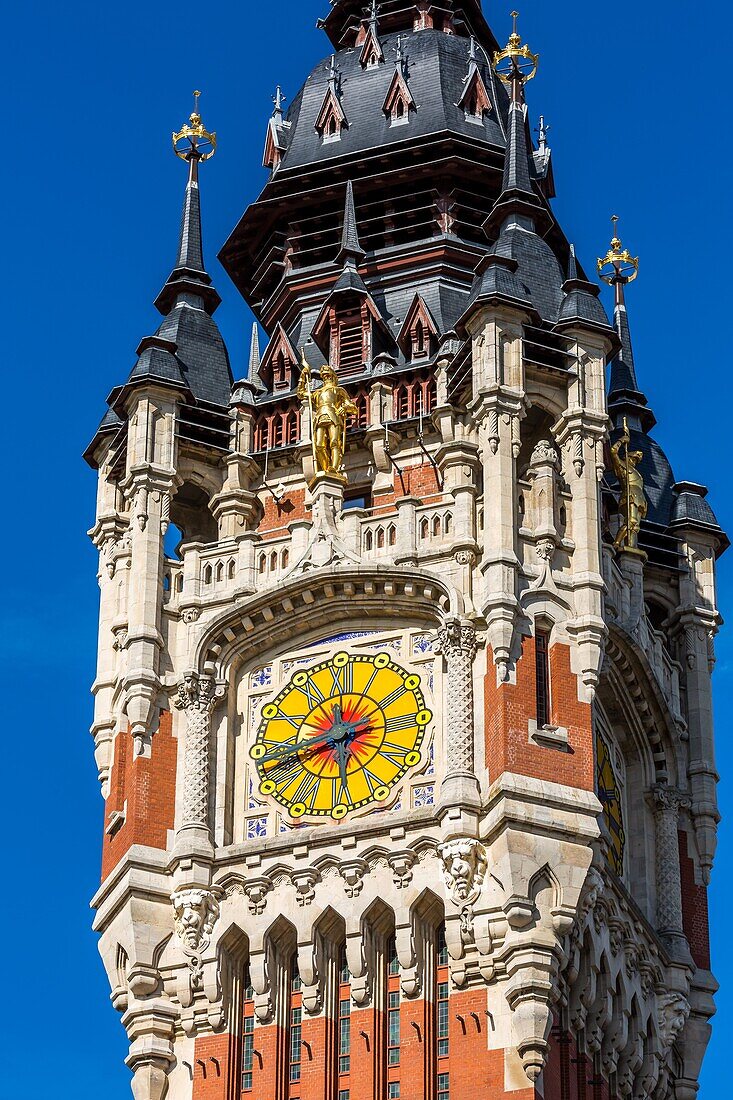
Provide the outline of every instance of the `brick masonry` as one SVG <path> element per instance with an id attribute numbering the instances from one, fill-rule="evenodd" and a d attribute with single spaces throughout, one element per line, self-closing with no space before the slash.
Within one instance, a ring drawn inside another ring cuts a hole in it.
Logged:
<path id="1" fill-rule="evenodd" d="M 117 734 L 114 751 L 115 756 L 111 776 L 110 792 L 105 809 L 105 824 L 115 811 L 125 811 L 125 820 L 112 836 L 104 833 L 102 859 L 103 881 L 134 844 L 166 850 L 169 830 L 174 826 L 177 754 L 177 741 L 172 734 L 172 713 L 163 710 L 160 716 L 159 728 L 151 739 L 151 756 L 133 757 L 133 740 L 127 729 Z"/>
<path id="2" fill-rule="evenodd" d="M 486 761 L 491 781 L 506 771 L 591 791 L 595 789 L 595 769 L 591 706 L 578 701 L 577 678 L 570 668 L 570 648 L 558 642 L 550 650 L 551 704 L 552 723 L 568 729 L 568 751 L 539 746 L 529 741 L 529 723 L 536 718 L 536 691 L 535 642 L 532 636 L 523 640 L 521 657 L 516 666 L 516 684 L 509 683 L 497 685 L 493 662 L 489 661 L 489 671 L 485 681 Z"/>

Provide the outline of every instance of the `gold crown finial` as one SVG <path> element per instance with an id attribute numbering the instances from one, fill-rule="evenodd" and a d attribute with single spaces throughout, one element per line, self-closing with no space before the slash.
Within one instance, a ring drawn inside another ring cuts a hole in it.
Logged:
<path id="1" fill-rule="evenodd" d="M 628 250 L 623 248 L 618 233 L 619 216 L 614 214 L 611 218 L 613 233 L 609 250 L 605 257 L 598 259 L 597 264 L 599 276 L 607 283 L 612 284 L 620 282 L 629 283 L 638 276 L 639 258 L 632 256 Z"/>
<path id="2" fill-rule="evenodd" d="M 172 140 L 174 151 L 179 158 L 188 161 L 194 160 L 205 161 L 211 158 L 216 151 L 217 145 L 216 133 L 207 131 L 203 125 L 199 109 L 199 99 L 202 93 L 196 89 L 193 93 L 194 101 L 194 108 L 189 118 L 188 123 L 183 126 L 181 130 L 172 134 Z"/>
<path id="3" fill-rule="evenodd" d="M 513 21 L 513 29 L 505 49 L 494 53 L 494 69 L 501 80 L 506 84 L 510 84 L 517 78 L 524 84 L 536 75 L 539 61 L 539 54 L 533 54 L 527 43 L 523 45 L 518 30 L 517 22 L 519 17 L 519 12 L 515 10 L 510 13 Z"/>

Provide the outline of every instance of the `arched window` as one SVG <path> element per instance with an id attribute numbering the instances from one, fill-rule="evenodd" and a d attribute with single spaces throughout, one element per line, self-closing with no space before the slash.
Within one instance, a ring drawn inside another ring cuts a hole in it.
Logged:
<path id="1" fill-rule="evenodd" d="M 388 529 L 388 540 L 389 546 L 394 546 L 396 543 L 396 528 L 394 525 L 390 525 Z"/>
<path id="2" fill-rule="evenodd" d="M 441 533 L 441 521 L 440 516 L 436 515 L 433 519 L 432 524 L 432 533 L 433 537 L 438 537 Z"/>
<path id="3" fill-rule="evenodd" d="M 289 551 L 287 548 L 283 548 L 281 555 L 281 567 L 284 569 L 288 567 L 289 561 Z"/>
<path id="4" fill-rule="evenodd" d="M 550 631 L 537 626 L 535 633 L 536 694 L 536 717 L 537 727 L 541 729 L 549 725 L 551 720 L 551 686 L 549 653 L 550 647 Z"/>
<path id="5" fill-rule="evenodd" d="M 216 570 L 216 578 L 217 582 L 221 582 L 224 577 L 224 565 L 221 561 L 217 563 Z"/>
<path id="6" fill-rule="evenodd" d="M 365 534 L 364 543 L 366 551 L 371 551 L 373 548 L 373 533 L 371 530 L 367 530 Z"/>
<path id="7" fill-rule="evenodd" d="M 205 586 L 211 584 L 213 579 L 213 569 L 211 564 L 207 564 L 204 569 L 203 578 Z"/>
<path id="8" fill-rule="evenodd" d="M 453 524 L 452 513 L 446 513 L 443 526 L 445 535 L 449 535 L 452 531 Z"/>
<path id="9" fill-rule="evenodd" d="M 274 572 L 277 568 L 278 561 L 277 556 L 277 551 L 272 551 L 270 555 L 270 570 Z"/>
<path id="10" fill-rule="evenodd" d="M 228 579 L 233 580 L 235 576 L 236 569 L 236 565 L 234 560 L 230 560 L 228 564 Z"/>
<path id="11" fill-rule="evenodd" d="M 260 574 L 264 574 L 266 570 L 266 556 L 264 553 L 259 556 L 258 570 Z"/>
<path id="12" fill-rule="evenodd" d="M 420 522 L 420 539 L 427 539 L 429 535 L 429 520 L 424 516 Z"/>
<path id="13" fill-rule="evenodd" d="M 252 1092 L 253 1086 L 254 1054 L 254 1026 L 255 1022 L 254 1009 L 254 991 L 252 987 L 249 971 L 249 967 L 246 968 L 244 983 L 243 1027 L 242 1066 L 242 1092 Z"/>
<path id="14" fill-rule="evenodd" d="M 385 547 L 385 532 L 383 527 L 379 527 L 377 531 L 377 547 L 381 549 Z"/>

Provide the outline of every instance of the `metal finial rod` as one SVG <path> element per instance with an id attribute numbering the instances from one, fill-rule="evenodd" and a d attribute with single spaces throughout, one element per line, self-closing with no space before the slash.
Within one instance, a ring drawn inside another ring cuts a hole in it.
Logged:
<path id="1" fill-rule="evenodd" d="M 495 71 L 504 84 L 514 84 L 519 81 L 523 84 L 532 79 L 536 74 L 539 61 L 539 54 L 533 54 L 527 44 L 522 44 L 517 25 L 519 14 L 516 10 L 511 15 L 513 22 L 513 30 L 506 47 L 502 50 L 495 52 L 493 62 Z"/>
<path id="2" fill-rule="evenodd" d="M 202 93 L 198 90 L 194 90 L 193 94 L 194 100 L 194 113 L 199 115 L 199 109 L 198 111 L 199 103 L 199 99 Z"/>
<path id="3" fill-rule="evenodd" d="M 513 20 L 513 34 L 516 35 L 517 33 L 517 23 L 519 16 L 519 12 L 515 10 L 510 13 Z"/>

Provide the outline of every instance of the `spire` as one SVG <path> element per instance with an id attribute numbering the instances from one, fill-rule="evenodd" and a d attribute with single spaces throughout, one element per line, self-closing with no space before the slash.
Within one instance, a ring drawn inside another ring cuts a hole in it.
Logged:
<path id="1" fill-rule="evenodd" d="M 543 229 L 549 227 L 550 219 L 533 186 L 533 157 L 527 119 L 527 109 L 524 96 L 524 84 L 535 76 L 540 56 L 533 54 L 526 44 L 522 45 L 516 26 L 518 12 L 513 12 L 514 30 L 505 49 L 494 55 L 494 67 L 499 79 L 510 88 L 510 101 L 502 192 L 484 227 L 488 234 L 496 233 L 509 214 L 523 214 L 529 219 L 526 228 L 535 229 L 538 221 L 544 222 Z"/>
<path id="2" fill-rule="evenodd" d="M 188 177 L 183 204 L 177 261 L 155 304 L 161 313 L 168 314 L 181 295 L 194 295 L 203 300 L 203 307 L 212 314 L 220 302 L 220 297 L 212 285 L 212 281 L 204 266 L 201 222 L 199 179 L 199 165 L 213 156 L 216 150 L 216 134 L 208 132 L 204 127 L 198 109 L 199 91 L 194 93 L 194 109 L 187 124 L 178 132 L 172 135 L 173 148 L 177 156 L 188 163 Z"/>
<path id="3" fill-rule="evenodd" d="M 579 323 L 585 327 L 601 328 L 607 335 L 610 326 L 603 307 L 599 299 L 600 287 L 588 280 L 579 268 L 574 244 L 569 245 L 568 274 L 562 288 L 564 296 L 558 320 L 555 327 L 557 331 L 574 327 Z"/>
<path id="4" fill-rule="evenodd" d="M 347 183 L 341 248 L 336 261 L 344 267 L 349 266 L 355 268 L 364 260 L 366 254 L 360 243 L 355 208 L 353 184 L 350 179 Z"/>
<path id="5" fill-rule="evenodd" d="M 625 287 L 638 277 L 639 257 L 634 257 L 623 246 L 618 234 L 618 215 L 611 218 L 613 225 L 613 236 L 606 256 L 598 259 L 598 271 L 601 278 L 614 288 L 615 301 L 614 310 L 614 324 L 619 340 L 619 351 L 611 363 L 609 387 L 609 411 L 617 425 L 623 416 L 628 416 L 630 424 L 634 419 L 645 432 L 653 426 L 656 420 L 647 405 L 647 399 L 639 387 L 636 373 L 625 294 Z"/>
<path id="6" fill-rule="evenodd" d="M 248 379 L 251 381 L 259 377 L 259 372 L 261 360 L 259 340 L 259 330 L 257 322 L 254 322 L 252 328 L 249 360 Z"/>

